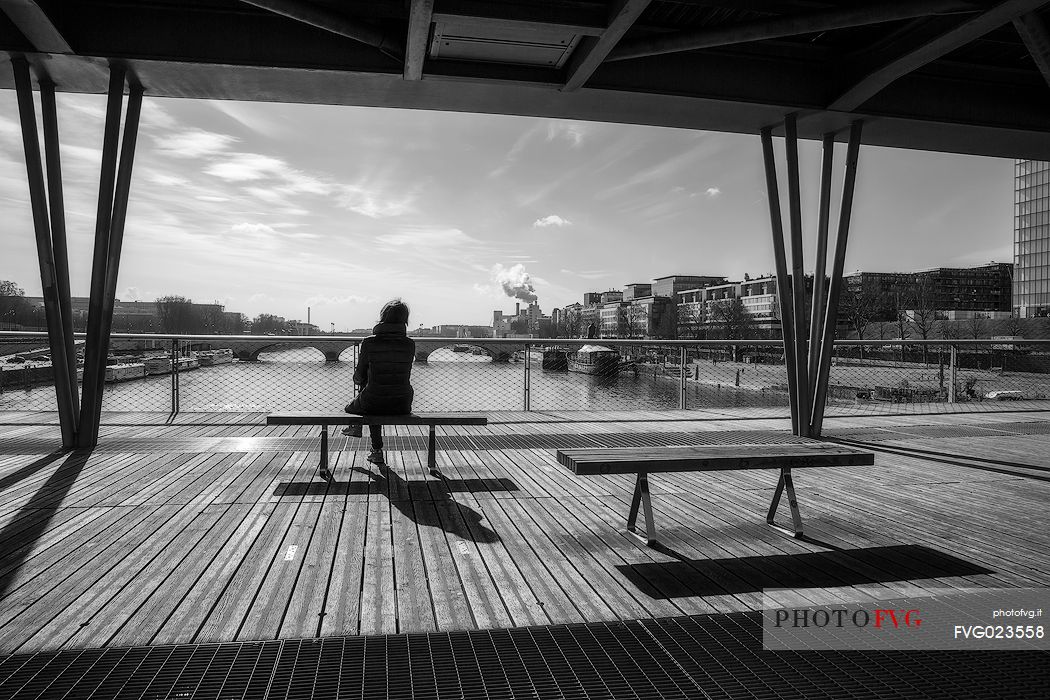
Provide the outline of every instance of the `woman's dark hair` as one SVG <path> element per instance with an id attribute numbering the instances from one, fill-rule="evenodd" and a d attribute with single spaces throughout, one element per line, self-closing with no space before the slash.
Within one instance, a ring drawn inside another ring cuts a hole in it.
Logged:
<path id="1" fill-rule="evenodd" d="M 387 302 L 382 308 L 380 315 L 380 323 L 407 323 L 409 318 L 409 307 L 398 298 Z"/>

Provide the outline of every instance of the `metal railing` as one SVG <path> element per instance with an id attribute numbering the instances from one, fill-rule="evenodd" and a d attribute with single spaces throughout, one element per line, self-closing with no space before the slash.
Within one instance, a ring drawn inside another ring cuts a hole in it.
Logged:
<path id="1" fill-rule="evenodd" d="M 744 415 L 788 415 L 788 393 L 782 341 L 659 340 L 480 339 L 416 337 L 417 360 L 412 371 L 416 410 L 590 411 L 704 410 Z M 106 412 L 199 412 L 301 410 L 340 410 L 353 396 L 352 377 L 361 336 L 224 336 L 113 334 L 103 407 Z M 965 411 L 988 405 L 1050 408 L 1050 340 L 908 340 L 837 341 L 829 380 L 827 406 L 829 415 L 849 413 Z M 57 407 L 45 333 L 0 332 L 0 411 L 54 411 Z M 607 347 L 610 353 L 587 356 L 581 346 Z"/>

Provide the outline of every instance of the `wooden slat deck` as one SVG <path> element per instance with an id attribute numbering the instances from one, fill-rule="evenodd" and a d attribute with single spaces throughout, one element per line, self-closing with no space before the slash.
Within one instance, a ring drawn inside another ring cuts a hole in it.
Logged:
<path id="1" fill-rule="evenodd" d="M 661 548 L 647 548 L 625 533 L 621 522 L 631 494 L 631 476 L 576 478 L 556 463 L 556 446 L 674 445 L 789 441 L 784 418 L 718 420 L 692 413 L 492 413 L 488 425 L 438 429 L 440 479 L 426 471 L 426 428 L 409 426 L 388 430 L 387 471 L 364 462 L 364 442 L 331 439 L 335 483 L 316 480 L 317 428 L 264 425 L 264 414 L 182 414 L 171 426 L 149 413 L 107 421 L 99 448 L 89 455 L 53 453 L 57 430 L 47 414 L 0 414 L 0 654 L 52 649 L 451 630 L 654 617 L 760 609 L 763 588 L 784 588 L 774 598 L 786 604 L 888 599 L 962 587 L 1040 587 L 1050 584 L 1050 415 L 1035 413 L 834 418 L 827 421 L 827 434 L 876 452 L 875 467 L 833 467 L 796 475 L 809 540 L 794 541 L 766 528 L 763 515 L 776 481 L 774 470 L 667 474 L 652 484 L 653 504 L 661 523 Z"/>

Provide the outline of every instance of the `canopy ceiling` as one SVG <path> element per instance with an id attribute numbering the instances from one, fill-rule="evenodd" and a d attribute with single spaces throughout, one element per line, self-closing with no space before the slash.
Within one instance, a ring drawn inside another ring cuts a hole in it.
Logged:
<path id="1" fill-rule="evenodd" d="M 748 133 L 782 122 L 785 113 L 798 113 L 800 136 L 813 139 L 832 129 L 842 134 L 851 119 L 865 117 L 865 143 L 1005 157 L 1050 159 L 1050 13 L 1042 0 L 617 0 L 613 2 L 498 0 L 0 0 L 0 51 L 28 57 L 39 77 L 50 77 L 60 91 L 105 93 L 108 61 L 122 61 L 151 96 L 396 107 L 580 119 Z M 12 70 L 0 67 L 0 87 L 13 88 Z"/>

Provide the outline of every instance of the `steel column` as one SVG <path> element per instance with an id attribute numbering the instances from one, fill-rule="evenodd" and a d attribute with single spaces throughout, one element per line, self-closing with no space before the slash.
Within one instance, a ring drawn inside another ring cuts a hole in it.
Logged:
<path id="1" fill-rule="evenodd" d="M 530 344 L 524 344 L 524 351 L 524 411 L 530 411 L 531 399 L 530 393 L 531 387 L 530 348 Z"/>
<path id="2" fill-rule="evenodd" d="M 96 220 L 88 319 L 88 328 L 85 346 L 85 361 L 78 442 L 81 447 L 94 447 L 97 442 L 105 369 L 108 351 L 108 337 L 103 334 L 103 316 L 109 260 L 112 214 L 118 154 L 119 131 L 126 70 L 121 65 L 110 65 L 110 74 Z"/>
<path id="3" fill-rule="evenodd" d="M 785 117 L 785 145 L 788 181 L 792 267 L 792 288 L 794 359 L 796 370 L 796 395 L 792 398 L 797 405 L 798 424 L 797 435 L 807 435 L 809 431 L 809 407 L 810 385 L 806 344 L 807 340 L 805 311 L 804 307 L 805 295 L 800 182 L 796 115 L 790 114 Z"/>
<path id="4" fill-rule="evenodd" d="M 686 349 L 683 345 L 680 349 L 680 356 L 679 360 L 680 366 L 680 396 L 679 409 L 684 410 L 687 408 L 687 391 L 686 368 Z"/>
<path id="5" fill-rule="evenodd" d="M 76 377 L 77 366 L 75 344 L 73 334 L 73 319 L 69 275 L 68 251 L 64 211 L 64 202 L 55 85 L 49 78 L 38 80 L 40 92 L 43 130 L 54 263 L 61 313 L 64 344 L 72 402 L 72 419 L 75 430 L 79 421 L 79 388 Z"/>
<path id="6" fill-rule="evenodd" d="M 860 119 L 851 123 L 846 160 L 835 252 L 823 327 L 823 334 L 819 355 L 818 372 L 814 382 L 815 390 L 813 401 L 810 435 L 814 437 L 820 437 L 825 407 L 838 308 L 853 200 L 863 123 Z"/>
<path id="7" fill-rule="evenodd" d="M 793 359 L 793 332 L 794 328 L 792 309 L 789 299 L 789 293 L 784 283 L 787 278 L 787 268 L 783 236 L 783 226 L 772 139 L 772 127 L 766 127 L 761 130 L 761 137 L 767 189 L 776 275 L 777 294 L 780 311 L 792 426 L 793 433 L 798 434 L 799 425 L 796 399 L 797 393 L 796 365 Z"/>
<path id="8" fill-rule="evenodd" d="M 55 261 L 54 244 L 52 238 L 44 176 L 38 137 L 29 65 L 25 58 L 20 56 L 12 59 L 25 157 L 46 321 L 63 445 L 72 448 L 76 442 L 76 422 L 74 405 L 75 365 L 70 379 L 70 364 L 67 354 L 73 344 L 66 345 L 61 300 L 62 293 Z M 62 246 L 64 261 L 65 241 L 63 235 Z M 65 287 L 68 300 L 68 280 Z"/>
<path id="9" fill-rule="evenodd" d="M 834 134 L 830 132 L 823 135 L 823 144 L 817 236 L 815 253 L 814 284 L 811 313 L 809 341 L 809 359 L 808 370 L 811 383 L 810 394 L 816 393 L 812 384 L 817 376 L 820 342 L 823 335 L 823 316 L 825 301 L 824 279 L 826 274 L 827 248 L 830 214 L 830 207 L 834 145 Z"/>

